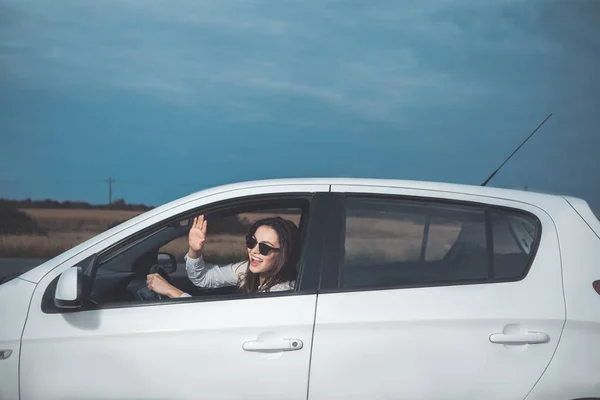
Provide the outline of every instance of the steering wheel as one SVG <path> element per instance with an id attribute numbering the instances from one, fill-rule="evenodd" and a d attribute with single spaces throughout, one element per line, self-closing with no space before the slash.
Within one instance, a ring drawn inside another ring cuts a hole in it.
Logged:
<path id="1" fill-rule="evenodd" d="M 143 301 L 161 300 L 166 297 L 148 289 L 146 282 L 146 275 L 144 275 L 137 280 L 137 282 L 133 288 L 134 291 L 138 298 Z M 162 277 L 170 284 L 172 284 L 172 281 L 170 277 L 163 267 L 162 267 L 157 264 L 153 264 L 147 274 L 152 274 L 157 273 Z"/>
<path id="2" fill-rule="evenodd" d="M 172 284 L 172 279 L 164 269 L 164 268 L 157 264 L 154 264 L 150 269 L 148 273 L 151 274 L 158 274 L 162 277 L 170 284 Z M 163 299 L 166 297 L 162 295 L 152 291 L 151 293 L 152 293 L 159 299 Z"/>

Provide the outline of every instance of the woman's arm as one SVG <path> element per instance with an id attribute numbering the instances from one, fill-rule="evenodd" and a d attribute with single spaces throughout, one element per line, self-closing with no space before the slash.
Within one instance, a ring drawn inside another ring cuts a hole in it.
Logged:
<path id="1" fill-rule="evenodd" d="M 207 266 L 201 254 L 191 251 L 185 256 L 186 264 L 186 270 L 189 280 L 196 286 L 206 288 L 217 288 L 227 286 L 234 286 L 238 284 L 240 263 L 220 266 L 215 265 Z"/>
<path id="2" fill-rule="evenodd" d="M 217 288 L 227 286 L 233 286 L 237 285 L 240 278 L 240 272 L 243 272 L 243 263 L 231 264 L 220 266 L 207 266 L 201 254 L 206 239 L 207 227 L 207 223 L 202 214 L 194 219 L 189 232 L 189 246 L 188 251 L 185 257 L 187 275 L 191 282 L 197 287 L 210 288 Z"/>
<path id="3" fill-rule="evenodd" d="M 213 266 L 207 267 L 204 261 L 201 253 L 206 239 L 207 227 L 207 223 L 202 214 L 194 219 L 189 234 L 189 246 L 188 251 L 185 257 L 186 265 L 186 271 L 189 279 L 195 286 L 207 288 L 215 288 L 236 285 L 238 279 L 231 265 L 221 266 L 223 267 Z"/>
<path id="4" fill-rule="evenodd" d="M 244 271 L 244 267 L 248 263 L 242 262 L 220 266 L 213 266 L 207 267 L 201 255 L 194 259 L 188 255 L 185 256 L 186 262 L 186 270 L 189 278 L 195 286 L 210 288 L 216 288 L 226 286 L 233 286 L 237 285 Z M 155 292 L 172 298 L 191 297 L 191 295 L 181 290 L 170 284 L 159 274 L 149 274 L 147 277 L 147 285 L 148 289 Z"/>

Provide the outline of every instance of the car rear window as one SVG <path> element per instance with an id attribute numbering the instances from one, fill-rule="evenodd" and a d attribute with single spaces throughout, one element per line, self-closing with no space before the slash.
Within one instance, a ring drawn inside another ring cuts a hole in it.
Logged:
<path id="1" fill-rule="evenodd" d="M 346 205 L 346 227 L 344 260 L 340 280 L 341 286 L 345 288 L 374 287 L 400 287 L 404 286 L 516 280 L 523 278 L 534 255 L 534 250 L 540 234 L 539 221 L 533 216 L 512 210 L 492 209 L 479 205 L 459 205 L 436 202 L 395 199 L 364 198 L 348 197 Z"/>

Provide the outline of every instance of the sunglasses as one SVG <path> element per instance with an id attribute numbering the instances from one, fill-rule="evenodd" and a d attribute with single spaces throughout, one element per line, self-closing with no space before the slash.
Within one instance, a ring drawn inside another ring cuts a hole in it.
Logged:
<path id="1" fill-rule="evenodd" d="M 269 254 L 274 251 L 279 251 L 280 249 L 272 247 L 264 243 L 258 243 L 256 239 L 253 237 L 246 237 L 246 244 L 248 249 L 252 249 L 256 246 L 257 242 L 259 246 L 259 251 L 261 255 L 265 256 Z"/>

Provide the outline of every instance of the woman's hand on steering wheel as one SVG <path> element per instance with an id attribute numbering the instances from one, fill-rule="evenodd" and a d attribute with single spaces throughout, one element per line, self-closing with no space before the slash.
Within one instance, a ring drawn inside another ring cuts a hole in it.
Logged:
<path id="1" fill-rule="evenodd" d="M 170 298 L 179 298 L 184 292 L 169 284 L 158 272 L 153 274 L 148 274 L 146 283 L 149 290 L 159 294 L 167 296 Z"/>

